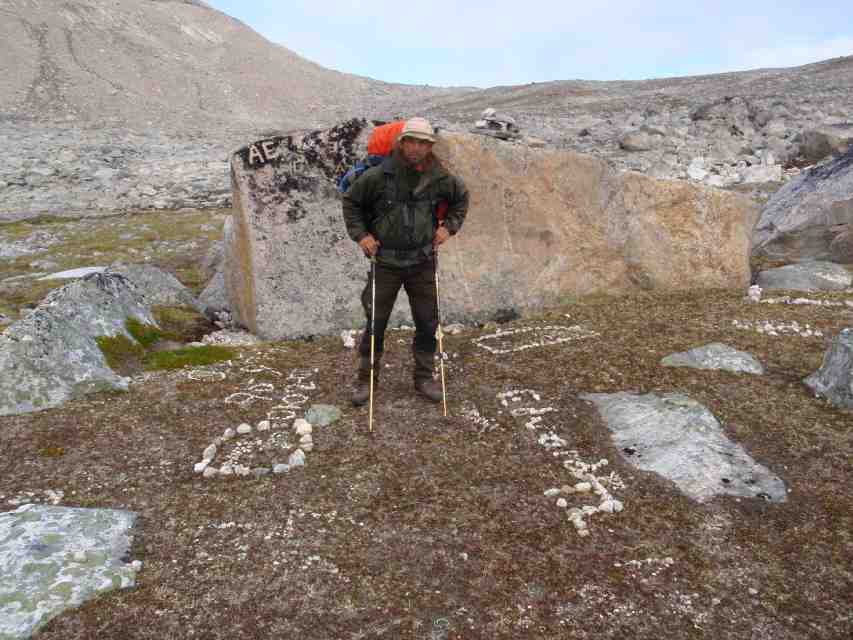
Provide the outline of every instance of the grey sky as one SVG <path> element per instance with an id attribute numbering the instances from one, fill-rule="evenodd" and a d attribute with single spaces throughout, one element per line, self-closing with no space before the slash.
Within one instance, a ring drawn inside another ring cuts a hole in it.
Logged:
<path id="1" fill-rule="evenodd" d="M 853 53 L 853 4 L 848 0 L 802 2 L 753 0 L 722 0 L 697 8 L 683 1 L 618 0 L 602 3 L 577 3 L 546 0 L 473 0 L 463 4 L 446 0 L 417 3 L 382 0 L 286 0 L 207 0 L 212 6 L 244 22 L 264 36 L 325 67 L 382 80 L 413 84 L 490 86 L 565 79 L 614 80 L 701 74 L 766 67 L 788 67 Z"/>

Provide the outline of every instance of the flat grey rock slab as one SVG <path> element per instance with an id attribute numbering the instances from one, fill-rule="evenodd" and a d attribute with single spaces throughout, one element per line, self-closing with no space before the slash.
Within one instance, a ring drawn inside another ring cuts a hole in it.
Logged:
<path id="1" fill-rule="evenodd" d="M 76 607 L 102 593 L 134 586 L 136 569 L 125 561 L 132 541 L 130 531 L 137 516 L 134 512 L 105 509 L 85 509 L 27 504 L 14 511 L 0 514 L 0 640 L 28 639 L 34 631 L 65 610 Z"/>
<path id="2" fill-rule="evenodd" d="M 811 261 L 787 265 L 782 267 L 761 271 L 757 277 L 757 285 L 764 289 L 783 289 L 807 291 L 828 291 L 845 290 L 853 285 L 853 275 L 843 266 L 835 263 L 822 261 Z"/>
<path id="3" fill-rule="evenodd" d="M 739 373 L 747 373 L 759 375 L 763 375 L 764 369 L 761 363 L 752 355 L 721 343 L 711 343 L 683 352 L 675 353 L 665 357 L 661 361 L 662 366 L 679 367 L 686 367 L 709 370 L 724 370 Z"/>
<path id="4" fill-rule="evenodd" d="M 719 422 L 707 408 L 685 395 L 676 393 L 639 395 L 625 392 L 612 394 L 584 394 L 580 398 L 593 402 L 610 430 L 614 443 L 627 462 L 640 469 L 654 472 L 670 480 L 684 493 L 700 503 L 719 495 L 758 497 L 775 502 L 784 502 L 788 496 L 784 482 L 765 467 L 755 462 L 743 448 L 726 437 Z"/>
<path id="5" fill-rule="evenodd" d="M 845 328 L 833 339 L 829 348 L 825 354 L 821 368 L 816 372 L 805 379 L 804 383 L 808 386 L 817 394 L 824 397 L 837 406 L 845 408 L 853 408 L 853 329 Z"/>
<path id="6" fill-rule="evenodd" d="M 54 273 L 38 278 L 38 280 L 65 279 L 75 279 L 84 277 L 93 273 L 102 273 L 107 267 L 97 266 L 94 267 L 86 267 L 62 271 L 60 272 Z"/>

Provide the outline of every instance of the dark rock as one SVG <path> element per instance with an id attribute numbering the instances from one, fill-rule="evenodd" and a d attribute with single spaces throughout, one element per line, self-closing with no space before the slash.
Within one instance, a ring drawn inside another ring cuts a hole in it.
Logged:
<path id="1" fill-rule="evenodd" d="M 837 406 L 845 408 L 853 408 L 853 329 L 845 328 L 833 340 L 824 357 L 822 365 L 819 370 L 804 380 L 805 384 L 811 388 L 817 395 L 824 397 Z"/>
<path id="2" fill-rule="evenodd" d="M 815 167 L 790 181 L 774 194 L 763 211 L 753 236 L 753 254 L 790 262 L 806 260 L 829 260 L 842 263 L 853 263 L 853 256 L 845 252 L 847 245 L 844 240 L 838 241 L 839 236 L 848 237 L 853 226 L 853 148 L 846 154 L 825 165 Z"/>

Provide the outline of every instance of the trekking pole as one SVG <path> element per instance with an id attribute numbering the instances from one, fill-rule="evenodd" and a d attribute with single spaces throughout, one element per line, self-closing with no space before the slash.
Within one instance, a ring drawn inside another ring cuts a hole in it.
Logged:
<path id="1" fill-rule="evenodd" d="M 373 429 L 373 407 L 374 385 L 375 347 L 375 283 L 376 277 L 375 272 L 376 260 L 374 256 L 370 256 L 371 266 L 371 311 L 370 330 L 371 334 L 370 339 L 370 378 L 369 401 L 369 432 L 372 433 Z"/>
<path id="2" fill-rule="evenodd" d="M 443 333 L 441 323 L 439 286 L 438 252 L 436 249 L 434 262 L 435 270 L 436 298 L 436 308 L 438 324 L 437 329 L 437 334 L 439 351 L 440 365 L 440 371 L 442 390 L 442 399 L 443 403 L 444 417 L 448 416 L 447 408 L 444 361 L 443 338 Z"/>

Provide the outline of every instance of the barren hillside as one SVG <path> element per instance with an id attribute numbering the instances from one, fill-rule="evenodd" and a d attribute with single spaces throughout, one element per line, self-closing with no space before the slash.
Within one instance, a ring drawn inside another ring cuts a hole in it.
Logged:
<path id="1" fill-rule="evenodd" d="M 286 128 L 329 124 L 369 107 L 379 108 L 391 96 L 404 99 L 445 94 L 445 90 L 390 84 L 329 70 L 302 58 L 285 47 L 271 43 L 244 24 L 199 2 L 172 0 L 76 0 L 58 3 L 54 0 L 2 0 L 0 8 L 0 113 L 16 118 L 65 120 L 70 122 L 124 124 L 133 127 L 154 127 L 160 130 L 231 128 L 242 129 Z"/>

